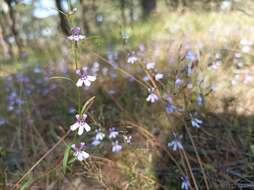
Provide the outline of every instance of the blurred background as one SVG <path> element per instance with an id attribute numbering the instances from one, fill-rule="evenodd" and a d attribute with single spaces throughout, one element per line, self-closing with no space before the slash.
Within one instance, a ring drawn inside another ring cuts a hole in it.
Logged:
<path id="1" fill-rule="evenodd" d="M 16 184 L 15 189 L 45 189 L 49 190 L 64 189 L 136 189 L 140 190 L 165 189 L 181 189 L 183 172 L 190 179 L 191 189 L 196 189 L 195 182 L 200 189 L 254 189 L 254 127 L 254 90 L 253 86 L 254 58 L 253 44 L 254 40 L 254 2 L 250 0 L 28 0 L 0 0 L 0 161 L 0 180 L 2 189 L 10 189 Z M 72 141 L 74 135 L 68 135 L 67 139 L 61 140 L 71 125 L 78 110 L 76 87 L 68 79 L 76 80 L 75 53 L 73 44 L 68 38 L 73 27 L 81 27 L 81 34 L 87 37 L 78 43 L 78 67 L 87 66 L 92 74 L 98 77 L 90 88 L 80 90 L 82 103 L 95 95 L 95 100 L 89 111 L 89 122 L 93 130 L 78 141 L 85 141 L 91 158 L 82 163 L 72 162 L 64 163 L 66 156 L 66 148 Z M 118 141 L 122 148 L 119 152 L 112 152 L 112 140 L 108 138 L 94 146 L 95 128 L 107 135 L 113 126 L 120 133 Z M 148 94 L 147 85 L 155 86 L 150 77 L 155 77 L 156 85 L 164 102 L 150 103 L 146 101 Z M 182 136 L 183 152 L 174 151 L 167 146 L 172 137 L 173 131 Z M 198 129 L 191 126 L 194 116 L 202 120 L 202 126 Z M 35 163 L 60 140 L 62 142 L 38 164 Z M 130 64 L 128 60 L 133 53 L 140 64 Z M 162 74 L 162 79 L 156 80 L 156 74 Z M 195 179 L 190 176 L 192 172 Z"/>

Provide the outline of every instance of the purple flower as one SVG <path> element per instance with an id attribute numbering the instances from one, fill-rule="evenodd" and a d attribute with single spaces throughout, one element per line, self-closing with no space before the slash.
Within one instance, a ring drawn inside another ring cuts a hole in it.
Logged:
<path id="1" fill-rule="evenodd" d="M 95 138 L 93 138 L 93 140 L 91 144 L 94 146 L 96 146 L 100 144 L 101 144 L 102 141 L 98 140 Z"/>
<path id="2" fill-rule="evenodd" d="M 182 190 L 189 190 L 190 188 L 190 183 L 188 177 L 184 176 L 182 177 L 181 178 L 182 182 L 181 187 Z"/>
<path id="3" fill-rule="evenodd" d="M 196 98 L 196 101 L 199 106 L 205 105 L 204 104 L 204 98 L 203 94 L 199 93 Z"/>
<path id="4" fill-rule="evenodd" d="M 151 63 L 147 63 L 146 66 L 147 70 L 150 70 L 155 68 L 155 62 L 149 62 Z"/>
<path id="5" fill-rule="evenodd" d="M 175 107 L 172 103 L 168 102 L 166 105 L 166 110 L 168 113 L 172 113 L 177 111 L 176 105 Z"/>
<path id="6" fill-rule="evenodd" d="M 73 41 L 77 41 L 85 39 L 87 37 L 85 35 L 81 35 L 81 31 L 80 27 L 74 27 L 76 28 L 72 28 L 71 31 L 71 35 L 69 36 L 68 37 L 69 40 Z"/>
<path id="7" fill-rule="evenodd" d="M 197 60 L 197 55 L 191 51 L 188 51 L 185 56 L 186 60 L 191 61 L 189 62 L 193 62 Z"/>
<path id="8" fill-rule="evenodd" d="M 175 85 L 176 87 L 180 87 L 181 84 L 183 84 L 183 80 L 179 78 L 178 77 L 175 81 Z"/>
<path id="9" fill-rule="evenodd" d="M 125 136 L 124 134 L 124 140 L 127 144 L 131 144 L 132 138 L 132 136 Z"/>
<path id="10" fill-rule="evenodd" d="M 105 138 L 105 134 L 103 132 L 102 133 L 100 129 L 98 129 L 97 128 L 96 133 L 95 139 L 101 141 Z"/>
<path id="11" fill-rule="evenodd" d="M 158 81 L 162 79 L 163 79 L 163 74 L 159 73 L 158 72 L 155 76 L 155 80 Z"/>
<path id="12" fill-rule="evenodd" d="M 173 133 L 174 139 L 170 142 L 168 143 L 168 147 L 172 147 L 173 151 L 175 151 L 179 149 L 183 149 L 182 142 L 181 144 L 182 135 L 178 136 L 177 137 L 176 133 Z"/>
<path id="13" fill-rule="evenodd" d="M 118 141 L 116 141 L 112 143 L 112 152 L 120 152 L 122 150 L 122 146 L 118 144 Z"/>
<path id="14" fill-rule="evenodd" d="M 74 107 L 70 107 L 68 110 L 68 113 L 72 115 L 73 114 L 75 114 L 76 110 Z"/>
<path id="15" fill-rule="evenodd" d="M 134 52 L 133 52 L 129 54 L 128 57 L 127 62 L 131 64 L 134 64 L 138 59 Z"/>
<path id="16" fill-rule="evenodd" d="M 78 129 L 78 135 L 82 135 L 84 131 L 85 128 L 86 132 L 88 132 L 92 129 L 91 128 L 86 122 L 87 116 L 86 114 L 81 115 L 81 116 L 77 114 L 76 117 L 76 122 L 72 125 L 70 127 L 71 130 L 74 131 L 77 129 Z"/>
<path id="17" fill-rule="evenodd" d="M 77 69 L 76 72 L 80 77 L 76 83 L 77 88 L 78 87 L 80 87 L 84 84 L 87 88 L 88 87 L 92 84 L 90 83 L 96 80 L 96 77 L 94 76 L 88 75 L 87 71 L 87 67 L 83 67 L 82 69 Z"/>
<path id="18" fill-rule="evenodd" d="M 118 130 L 117 132 L 115 128 L 110 128 L 109 131 L 109 139 L 115 139 L 119 134 Z"/>
<path id="19" fill-rule="evenodd" d="M 191 118 L 192 127 L 196 128 L 200 128 L 202 123 L 203 123 L 203 121 L 199 119 L 195 118 L 190 114 Z"/>
<path id="20" fill-rule="evenodd" d="M 157 101 L 158 99 L 159 101 L 159 97 L 155 94 L 155 89 L 154 88 L 150 88 L 148 89 L 149 93 L 148 97 L 146 99 L 147 102 L 149 102 L 153 103 Z"/>
<path id="21" fill-rule="evenodd" d="M 74 151 L 74 156 L 80 161 L 82 161 L 88 158 L 89 156 L 89 154 L 87 152 L 83 151 L 84 147 L 85 147 L 85 143 L 81 142 L 80 145 L 79 149 L 74 143 L 72 146 L 71 146 Z"/>
<path id="22" fill-rule="evenodd" d="M 6 124 L 6 120 L 2 118 L 0 118 L 0 126 L 4 126 L 2 125 Z"/>

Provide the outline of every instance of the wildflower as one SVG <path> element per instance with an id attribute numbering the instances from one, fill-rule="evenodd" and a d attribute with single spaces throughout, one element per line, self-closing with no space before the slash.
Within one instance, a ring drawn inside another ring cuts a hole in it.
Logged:
<path id="1" fill-rule="evenodd" d="M 168 113 L 172 113 L 177 111 L 176 105 L 175 107 L 172 103 L 168 102 L 167 102 L 166 106 L 166 110 Z"/>
<path id="2" fill-rule="evenodd" d="M 68 37 L 69 40 L 73 41 L 77 41 L 85 39 L 87 37 L 85 35 L 81 35 L 81 31 L 80 27 L 75 27 L 71 29 L 71 35 L 69 36 Z"/>
<path id="3" fill-rule="evenodd" d="M 200 128 L 201 126 L 200 125 L 204 122 L 202 120 L 195 118 L 191 115 L 191 119 L 192 127 L 196 128 Z"/>
<path id="4" fill-rule="evenodd" d="M 149 81 L 149 77 L 148 76 L 144 76 L 143 79 L 143 81 Z"/>
<path id="5" fill-rule="evenodd" d="M 82 161 L 88 158 L 89 156 L 89 154 L 87 152 L 83 151 L 84 147 L 85 147 L 85 143 L 81 142 L 80 145 L 79 149 L 74 143 L 72 146 L 71 146 L 74 151 L 74 156 L 80 161 Z"/>
<path id="6" fill-rule="evenodd" d="M 150 70 L 155 68 L 155 63 L 153 62 L 149 62 L 151 63 L 147 63 L 146 66 L 147 70 Z"/>
<path id="7" fill-rule="evenodd" d="M 155 80 L 158 81 L 162 79 L 163 78 L 163 74 L 159 73 L 158 72 L 155 76 Z"/>
<path id="8" fill-rule="evenodd" d="M 119 134 L 119 132 L 115 130 L 117 129 L 113 128 L 115 127 L 109 129 L 109 139 L 115 139 Z"/>
<path id="9" fill-rule="evenodd" d="M 96 77 L 94 76 L 88 75 L 87 72 L 87 67 L 83 67 L 82 69 L 77 69 L 76 73 L 80 76 L 80 77 L 77 82 L 76 85 L 77 87 L 81 87 L 83 84 L 87 87 L 88 87 L 92 84 L 90 83 L 96 80 Z"/>
<path id="10" fill-rule="evenodd" d="M 179 78 L 178 77 L 175 81 L 175 86 L 178 87 L 183 83 L 183 80 Z"/>
<path id="11" fill-rule="evenodd" d="M 93 138 L 93 140 L 91 144 L 94 146 L 96 146 L 102 143 L 100 142 L 102 141 L 95 139 L 97 138 Z"/>
<path id="12" fill-rule="evenodd" d="M 6 123 L 5 119 L 1 118 L 0 119 L 0 126 L 3 126 L 5 123 L 6 125 Z"/>
<path id="13" fill-rule="evenodd" d="M 155 89 L 153 88 L 149 88 L 148 90 L 150 94 L 148 96 L 146 99 L 147 102 L 151 102 L 152 103 L 156 102 L 159 98 L 155 93 Z"/>
<path id="14" fill-rule="evenodd" d="M 172 147 L 173 151 L 175 151 L 179 149 L 183 149 L 183 147 L 181 143 L 182 135 L 178 136 L 174 133 L 173 132 L 174 140 L 172 140 L 172 141 L 168 143 L 168 147 Z"/>
<path id="15" fill-rule="evenodd" d="M 203 94 L 199 93 L 196 98 L 196 101 L 199 106 L 205 105 L 204 104 L 204 98 Z"/>
<path id="16" fill-rule="evenodd" d="M 92 69 L 91 70 L 94 75 L 98 72 L 100 68 L 100 65 L 96 60 L 93 64 Z"/>
<path id="17" fill-rule="evenodd" d="M 197 58 L 196 54 L 191 51 L 188 51 L 185 56 L 186 60 L 192 62 L 196 61 L 197 59 Z"/>
<path id="18" fill-rule="evenodd" d="M 128 57 L 127 62 L 131 64 L 134 64 L 138 59 L 134 52 L 132 52 L 132 53 L 128 55 Z"/>
<path id="19" fill-rule="evenodd" d="M 189 190 L 190 188 L 190 183 L 188 177 L 184 176 L 182 177 L 181 178 L 182 182 L 181 187 L 182 190 Z"/>
<path id="20" fill-rule="evenodd" d="M 86 132 L 88 132 L 92 129 L 91 128 L 86 122 L 87 115 L 86 114 L 80 115 L 77 114 L 76 117 L 76 122 L 72 125 L 70 127 L 71 130 L 73 131 L 77 129 L 78 129 L 78 135 L 82 135 L 84 131 L 85 128 Z"/>
<path id="21" fill-rule="evenodd" d="M 118 144 L 118 141 L 116 141 L 112 143 L 112 152 L 120 152 L 122 150 L 122 146 Z"/>
<path id="22" fill-rule="evenodd" d="M 105 134 L 103 132 L 102 133 L 100 129 L 98 129 L 97 128 L 96 133 L 95 139 L 101 141 L 105 138 Z"/>
<path id="23" fill-rule="evenodd" d="M 76 110 L 74 107 L 69 107 L 68 112 L 68 113 L 72 115 L 73 114 L 75 114 Z"/>
<path id="24" fill-rule="evenodd" d="M 38 66 L 37 66 L 33 68 L 33 72 L 36 73 L 41 73 L 41 68 Z"/>
<path id="25" fill-rule="evenodd" d="M 239 59 L 240 57 L 241 59 L 241 53 L 235 53 L 235 58 Z"/>
<path id="26" fill-rule="evenodd" d="M 131 144 L 132 138 L 132 136 L 125 136 L 124 134 L 124 140 L 127 144 Z"/>
<path id="27" fill-rule="evenodd" d="M 97 24 L 99 24 L 103 22 L 104 20 L 104 16 L 101 14 L 97 14 L 96 16 L 96 20 Z"/>

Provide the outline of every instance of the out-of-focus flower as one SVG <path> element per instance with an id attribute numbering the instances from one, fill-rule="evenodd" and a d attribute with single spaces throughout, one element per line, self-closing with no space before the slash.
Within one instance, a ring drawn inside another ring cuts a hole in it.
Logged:
<path id="1" fill-rule="evenodd" d="M 134 52 L 133 52 L 129 54 L 128 57 L 127 62 L 131 64 L 134 64 L 138 59 Z"/>
<path id="2" fill-rule="evenodd" d="M 197 60 L 197 56 L 194 52 L 190 51 L 188 51 L 185 56 L 186 60 L 190 62 L 193 62 Z"/>
<path id="3" fill-rule="evenodd" d="M 109 129 L 109 139 L 115 139 L 119 134 L 119 132 L 115 130 L 117 129 L 113 128 L 115 127 Z"/>
<path id="4" fill-rule="evenodd" d="M 118 141 L 116 141 L 112 143 L 112 152 L 120 152 L 122 150 L 122 146 L 120 145 L 119 145 Z"/>
<path id="5" fill-rule="evenodd" d="M 199 106 L 205 105 L 204 104 L 204 95 L 201 93 L 199 93 L 196 98 L 196 101 Z"/>
<path id="6" fill-rule="evenodd" d="M 74 107 L 70 107 L 68 110 L 68 113 L 71 114 L 75 114 L 76 113 L 76 109 Z"/>
<path id="7" fill-rule="evenodd" d="M 88 132 L 92 129 L 91 128 L 86 122 L 87 116 L 86 114 L 81 115 L 81 116 L 77 114 L 76 117 L 76 122 L 72 125 L 70 127 L 71 130 L 73 131 L 77 129 L 78 129 L 78 135 L 82 135 L 84 131 L 84 128 L 86 132 Z"/>
<path id="8" fill-rule="evenodd" d="M 182 142 L 181 144 L 182 135 L 178 136 L 177 137 L 176 133 L 173 133 L 173 135 L 174 139 L 168 143 L 168 147 L 172 148 L 174 152 L 175 151 L 179 149 L 183 149 Z"/>
<path id="9" fill-rule="evenodd" d="M 79 147 L 78 147 L 74 144 L 71 146 L 74 151 L 74 156 L 80 161 L 82 161 L 88 158 L 89 156 L 89 154 L 87 152 L 83 151 L 84 147 L 85 147 L 85 143 L 81 142 Z"/>
<path id="10" fill-rule="evenodd" d="M 149 81 L 149 77 L 148 76 L 144 76 L 143 79 L 143 81 Z"/>
<path id="11" fill-rule="evenodd" d="M 93 140 L 91 144 L 94 146 L 96 146 L 100 144 L 101 144 L 102 141 L 98 140 L 95 138 L 93 138 Z"/>
<path id="12" fill-rule="evenodd" d="M 41 68 L 38 66 L 37 66 L 33 68 L 33 72 L 36 73 L 41 73 Z"/>
<path id="13" fill-rule="evenodd" d="M 148 90 L 149 94 L 147 98 L 146 99 L 147 102 L 149 102 L 153 103 L 157 101 L 158 99 L 159 101 L 159 97 L 155 94 L 155 89 L 153 88 L 149 88 Z"/>
<path id="14" fill-rule="evenodd" d="M 87 87 L 88 87 L 92 84 L 90 83 L 96 80 L 96 77 L 94 76 L 88 75 L 87 70 L 88 70 L 87 67 L 83 67 L 82 69 L 77 69 L 76 72 L 80 77 L 77 82 L 76 85 L 77 87 L 81 87 L 83 84 Z"/>
<path id="15" fill-rule="evenodd" d="M 102 133 L 100 129 L 96 129 L 96 134 L 95 139 L 98 140 L 102 141 L 105 137 L 105 134 L 103 132 Z"/>
<path id="16" fill-rule="evenodd" d="M 155 80 L 158 81 L 162 79 L 163 79 L 163 74 L 159 73 L 158 72 L 155 76 Z"/>
<path id="17" fill-rule="evenodd" d="M 177 111 L 176 105 L 175 107 L 172 103 L 168 102 L 167 102 L 166 106 L 166 110 L 168 113 L 172 113 Z"/>
<path id="18" fill-rule="evenodd" d="M 203 121 L 199 119 L 195 118 L 191 115 L 191 119 L 192 127 L 196 128 L 200 128 L 201 126 L 202 123 L 203 125 Z"/>
<path id="19" fill-rule="evenodd" d="M 104 20 L 104 16 L 100 13 L 99 12 L 96 16 L 96 22 L 97 24 L 101 24 Z"/>
<path id="20" fill-rule="evenodd" d="M 230 0 L 226 0 L 222 1 L 222 2 L 220 6 L 220 9 L 223 11 L 229 11 L 231 9 L 232 3 Z"/>
<path id="21" fill-rule="evenodd" d="M 75 27 L 71 29 L 71 35 L 69 36 L 68 37 L 69 40 L 73 41 L 77 41 L 85 39 L 87 37 L 85 35 L 81 35 L 81 31 L 80 27 Z"/>
<path id="22" fill-rule="evenodd" d="M 124 136 L 124 140 L 127 144 L 131 144 L 132 138 L 132 136 Z"/>
<path id="23" fill-rule="evenodd" d="M 188 177 L 184 176 L 182 177 L 181 178 L 182 182 L 181 187 L 182 190 L 189 190 L 190 188 L 190 183 Z"/>
<path id="24" fill-rule="evenodd" d="M 100 65 L 96 60 L 93 64 L 92 68 L 91 69 L 91 70 L 94 75 L 98 72 L 100 68 Z"/>
<path id="25" fill-rule="evenodd" d="M 2 118 L 0 118 L 0 126 L 4 126 L 2 125 L 6 124 L 6 120 Z"/>
<path id="26" fill-rule="evenodd" d="M 183 84 L 183 80 L 179 78 L 178 77 L 175 81 L 175 86 L 177 87 L 181 87 L 179 86 Z"/>
<path id="27" fill-rule="evenodd" d="M 151 62 L 146 64 L 146 69 L 150 70 L 155 68 L 155 62 Z"/>

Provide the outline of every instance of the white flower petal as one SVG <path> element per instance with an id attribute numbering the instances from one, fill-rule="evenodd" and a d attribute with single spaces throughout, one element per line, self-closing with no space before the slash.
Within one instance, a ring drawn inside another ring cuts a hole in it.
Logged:
<path id="1" fill-rule="evenodd" d="M 86 131 L 89 132 L 91 129 L 91 127 L 86 123 L 83 125 Z"/>
<path id="2" fill-rule="evenodd" d="M 84 131 L 84 127 L 83 126 L 79 126 L 78 133 L 78 135 L 82 135 Z"/>
<path id="3" fill-rule="evenodd" d="M 84 80 L 83 83 L 84 81 L 85 86 L 89 87 L 91 84 L 92 83 L 88 80 Z"/>
<path id="4" fill-rule="evenodd" d="M 70 126 L 70 128 L 73 132 L 75 130 L 79 127 L 79 123 L 78 122 L 74 123 L 74 124 Z"/>
<path id="5" fill-rule="evenodd" d="M 95 81 L 97 79 L 95 78 L 97 77 L 88 75 L 87 77 L 89 81 Z"/>
<path id="6" fill-rule="evenodd" d="M 81 154 L 83 158 L 83 159 L 87 159 L 89 156 L 89 154 L 87 152 L 83 151 L 82 150 Z"/>
<path id="7" fill-rule="evenodd" d="M 84 81 L 81 79 L 79 79 L 76 84 L 77 87 L 81 87 L 82 86 Z"/>

